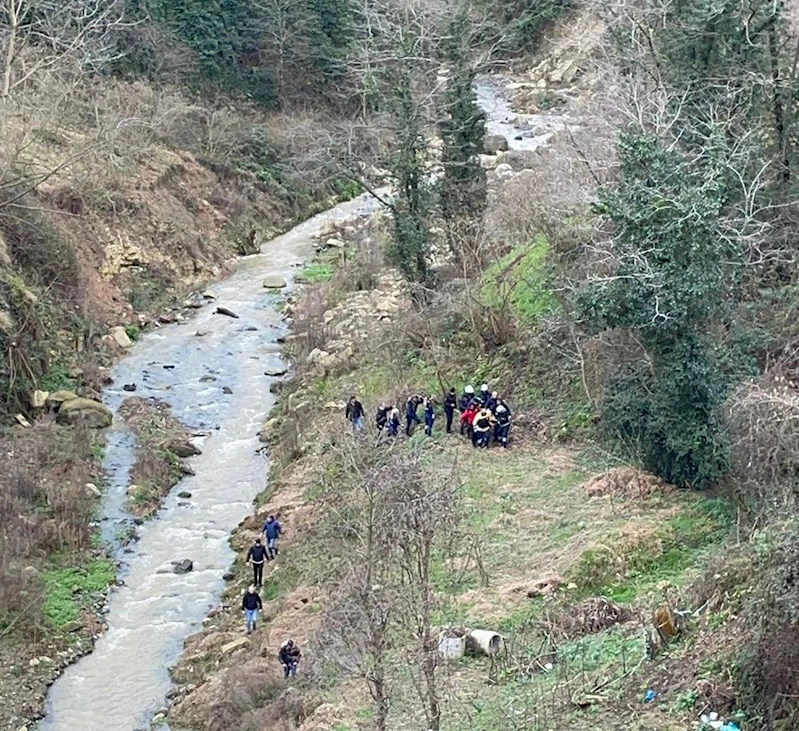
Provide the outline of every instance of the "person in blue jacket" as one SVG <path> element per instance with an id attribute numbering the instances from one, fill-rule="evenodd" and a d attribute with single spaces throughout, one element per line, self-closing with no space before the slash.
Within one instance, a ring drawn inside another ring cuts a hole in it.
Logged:
<path id="1" fill-rule="evenodd" d="M 406 435 L 410 437 L 413 431 L 414 424 L 420 424 L 421 421 L 417 413 L 417 411 L 420 401 L 419 396 L 413 396 L 408 399 L 406 407 Z"/>
<path id="2" fill-rule="evenodd" d="M 281 525 L 274 515 L 269 515 L 264 525 L 263 530 L 266 539 L 268 552 L 268 560 L 274 559 L 278 553 L 278 540 L 283 531 Z"/>
<path id="3" fill-rule="evenodd" d="M 432 436 L 432 432 L 435 419 L 435 405 L 434 400 L 430 397 L 426 397 L 424 401 L 425 431 L 427 436 Z"/>

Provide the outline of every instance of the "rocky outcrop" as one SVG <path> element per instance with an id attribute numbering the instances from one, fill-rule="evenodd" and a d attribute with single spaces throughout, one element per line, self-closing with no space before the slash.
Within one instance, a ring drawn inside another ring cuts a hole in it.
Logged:
<path id="1" fill-rule="evenodd" d="M 108 428 L 112 423 L 114 414 L 103 404 L 89 399 L 76 397 L 62 403 L 58 410 L 57 419 L 59 423 L 74 426 L 78 425 L 94 429 Z"/>

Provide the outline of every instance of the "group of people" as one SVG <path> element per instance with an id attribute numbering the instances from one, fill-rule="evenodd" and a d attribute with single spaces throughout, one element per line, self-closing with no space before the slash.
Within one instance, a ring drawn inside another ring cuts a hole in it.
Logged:
<path id="1" fill-rule="evenodd" d="M 257 590 L 263 586 L 263 571 L 266 562 L 277 558 L 279 552 L 278 541 L 283 532 L 283 528 L 275 515 L 268 515 L 262 530 L 263 540 L 259 535 L 249 549 L 246 558 L 246 564 L 252 564 L 253 570 L 253 583 L 244 595 L 242 601 L 242 609 L 244 613 L 246 629 L 248 635 L 256 630 L 259 612 L 263 609 L 263 602 Z M 278 653 L 278 658 L 283 668 L 285 678 L 290 678 L 296 675 L 301 656 L 300 649 L 293 640 L 289 639 L 282 643 Z"/>
<path id="2" fill-rule="evenodd" d="M 478 394 L 472 385 L 467 385 L 459 398 L 455 388 L 450 388 L 443 398 L 443 408 L 446 421 L 446 433 L 452 433 L 455 414 L 459 412 L 460 433 L 468 435 L 476 448 L 489 448 L 492 441 L 507 449 L 509 441 L 512 413 L 507 403 L 496 391 L 490 392 L 487 384 L 483 384 Z M 436 401 L 430 396 L 412 395 L 406 402 L 404 415 L 406 436 L 411 436 L 416 426 L 424 423 L 425 434 L 432 437 L 436 416 Z M 402 415 L 398 406 L 384 403 L 378 407 L 375 419 L 379 438 L 386 434 L 391 438 L 396 438 L 402 426 Z M 345 415 L 356 434 L 363 432 L 365 425 L 365 411 L 361 402 L 353 394 L 347 402 Z M 422 406 L 422 417 L 418 414 Z"/>

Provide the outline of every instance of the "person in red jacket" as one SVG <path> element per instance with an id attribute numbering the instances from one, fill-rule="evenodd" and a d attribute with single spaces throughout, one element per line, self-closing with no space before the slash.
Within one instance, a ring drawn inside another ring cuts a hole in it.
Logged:
<path id="1" fill-rule="evenodd" d="M 460 419 L 462 434 L 465 429 L 471 441 L 473 438 L 473 425 L 474 419 L 479 410 L 478 404 L 474 401 L 467 406 L 467 407 L 462 413 Z"/>

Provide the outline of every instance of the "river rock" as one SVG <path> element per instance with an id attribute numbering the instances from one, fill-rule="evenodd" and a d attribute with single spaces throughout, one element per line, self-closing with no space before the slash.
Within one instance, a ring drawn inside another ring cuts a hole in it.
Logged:
<path id="1" fill-rule="evenodd" d="M 71 391 L 65 390 L 59 390 L 49 394 L 45 401 L 45 405 L 50 409 L 58 410 L 62 405 L 62 403 L 79 398 L 77 394 Z"/>
<path id="2" fill-rule="evenodd" d="M 188 491 L 181 491 L 178 493 L 178 497 L 182 499 L 189 499 L 192 497 L 192 493 Z"/>
<path id="3" fill-rule="evenodd" d="M 219 651 L 221 656 L 223 657 L 231 655 L 243 649 L 249 648 L 251 645 L 250 639 L 246 637 L 240 637 L 222 646 Z"/>
<path id="4" fill-rule="evenodd" d="M 264 372 L 264 375 L 271 377 L 280 377 L 285 375 L 289 370 L 284 366 L 276 366 L 274 367 L 267 367 Z"/>
<path id="5" fill-rule="evenodd" d="M 104 404 L 84 398 L 75 398 L 62 403 L 58 411 L 57 419 L 59 423 L 71 425 L 82 425 L 89 428 L 98 429 L 109 427 L 113 420 L 113 414 Z"/>
<path id="6" fill-rule="evenodd" d="M 185 458 L 202 454 L 201 450 L 189 441 L 187 440 L 174 440 L 167 445 L 167 450 L 178 457 Z"/>
<path id="7" fill-rule="evenodd" d="M 286 288 L 287 284 L 286 280 L 282 277 L 275 275 L 267 276 L 263 281 L 263 287 L 267 289 L 281 289 Z"/>
<path id="8" fill-rule="evenodd" d="M 109 329 L 109 335 L 118 346 L 124 349 L 132 348 L 133 342 L 128 335 L 126 329 L 122 326 L 117 326 Z"/>
<path id="9" fill-rule="evenodd" d="M 495 168 L 494 173 L 498 180 L 507 180 L 513 178 L 515 174 L 513 167 L 507 163 L 501 163 Z"/>
<path id="10" fill-rule="evenodd" d="M 122 388 L 123 388 L 123 391 L 128 392 L 135 392 L 137 389 L 137 385 L 134 383 L 130 383 L 128 384 L 124 384 Z"/>
<path id="11" fill-rule="evenodd" d="M 507 139 L 502 135 L 495 134 L 491 135 L 486 135 L 484 139 L 484 151 L 488 154 L 495 154 L 499 152 L 503 152 L 509 150 L 509 144 Z"/>
<path id="12" fill-rule="evenodd" d="M 172 561 L 173 573 L 181 575 L 191 572 L 194 568 L 193 561 L 188 559 L 184 559 L 179 561 Z"/>
<path id="13" fill-rule="evenodd" d="M 279 426 L 279 419 L 275 418 L 270 418 L 265 421 L 258 434 L 260 442 L 265 443 L 269 442 Z"/>
<path id="14" fill-rule="evenodd" d="M 333 248 L 343 248 L 347 245 L 344 241 L 337 237 L 333 237 L 325 240 L 325 246 Z"/>
<path id="15" fill-rule="evenodd" d="M 224 315 L 235 319 L 239 319 L 239 316 L 234 312 L 224 307 L 217 307 L 214 314 Z"/>
<path id="16" fill-rule="evenodd" d="M 35 390 L 31 396 L 31 404 L 32 408 L 36 409 L 40 409 L 45 407 L 48 398 L 50 394 L 48 391 Z"/>
<path id="17" fill-rule="evenodd" d="M 228 386 L 224 386 L 222 390 L 223 393 L 227 395 L 231 395 L 233 394 L 233 390 Z"/>

